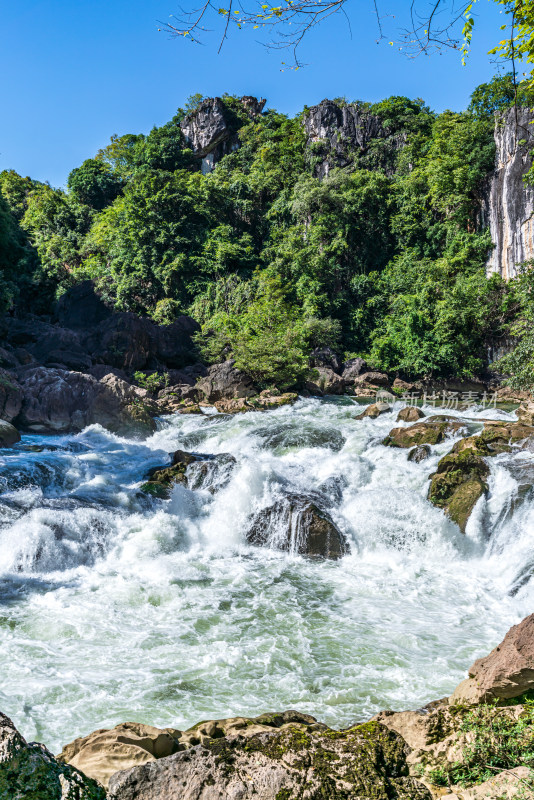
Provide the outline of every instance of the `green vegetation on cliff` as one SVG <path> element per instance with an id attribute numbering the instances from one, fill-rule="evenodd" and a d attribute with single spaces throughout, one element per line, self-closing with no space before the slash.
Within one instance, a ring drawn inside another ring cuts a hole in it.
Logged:
<path id="1" fill-rule="evenodd" d="M 235 97 L 223 97 L 226 117 L 240 145 L 223 156 L 214 171 L 204 175 L 180 128 L 180 122 L 203 101 L 198 95 L 167 124 L 144 135 L 113 136 L 109 145 L 71 172 L 65 192 L 8 171 L 0 172 L 0 300 L 3 308 L 29 308 L 40 313 L 49 311 L 54 298 L 81 279 L 93 278 L 103 298 L 117 308 L 150 315 L 158 322 L 168 323 L 180 313 L 191 313 L 203 326 L 201 350 L 211 361 L 232 351 L 239 365 L 263 383 L 290 386 L 305 376 L 308 351 L 316 345 L 331 344 L 347 355 L 363 355 L 374 367 L 407 376 L 473 376 L 484 370 L 486 341 L 502 335 L 525 307 L 525 289 L 485 276 L 484 266 L 492 243 L 481 225 L 479 212 L 484 181 L 494 164 L 493 111 L 511 104 L 509 79 L 505 76 L 477 89 L 467 112 L 435 114 L 421 102 L 395 96 L 376 104 L 352 104 L 364 118 L 373 118 L 382 130 L 363 147 L 355 145 L 321 174 L 321 165 L 331 157 L 324 142 L 306 141 L 307 108 L 293 120 L 273 110 L 251 117 Z"/>

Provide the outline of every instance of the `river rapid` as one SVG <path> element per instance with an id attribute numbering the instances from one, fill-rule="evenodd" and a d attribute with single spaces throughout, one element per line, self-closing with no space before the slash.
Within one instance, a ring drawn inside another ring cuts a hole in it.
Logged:
<path id="1" fill-rule="evenodd" d="M 377 420 L 353 418 L 362 408 L 349 398 L 299 400 L 295 406 L 231 416 L 213 413 L 163 418 L 155 435 L 142 442 L 120 438 L 95 425 L 74 436 L 25 436 L 15 449 L 0 451 L 0 706 L 27 738 L 42 741 L 55 752 L 75 737 L 128 720 L 184 729 L 201 720 L 292 708 L 310 713 L 336 728 L 365 719 L 380 709 L 414 708 L 450 693 L 475 657 L 487 653 L 519 618 L 531 612 L 534 526 L 534 454 L 524 452 L 491 458 L 490 497 L 478 502 L 465 535 L 426 499 L 429 476 L 454 439 L 432 448 L 432 457 L 418 465 L 407 461 L 407 451 L 384 447 L 380 442 L 393 426 L 400 404 Z M 310 560 L 300 556 L 248 545 L 245 536 L 249 514 L 270 504 L 285 491 L 320 491 L 334 520 L 350 541 L 351 554 L 336 562 Z M 223 485 L 216 493 L 176 486 L 169 501 L 156 501 L 138 491 L 148 468 L 169 462 L 169 453 L 179 448 L 200 453 L 230 453 L 238 460 L 227 484 L 214 472 L 210 479 Z M 476 419 L 515 419 L 514 415 L 482 409 L 468 412 L 470 433 L 482 428 Z"/>

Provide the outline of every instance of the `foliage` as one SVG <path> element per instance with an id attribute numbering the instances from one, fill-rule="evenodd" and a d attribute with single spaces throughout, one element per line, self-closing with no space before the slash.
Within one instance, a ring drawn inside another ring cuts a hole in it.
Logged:
<path id="1" fill-rule="evenodd" d="M 534 91 L 525 80 L 515 85 L 512 72 L 502 75 L 496 75 L 490 82 L 482 84 L 475 89 L 471 96 L 471 100 L 468 109 L 470 113 L 479 118 L 490 118 L 494 113 L 503 111 L 513 106 L 516 101 L 519 106 L 534 106 Z"/>
<path id="2" fill-rule="evenodd" d="M 93 159 L 87 159 L 81 166 L 72 170 L 68 177 L 67 183 L 68 187 L 78 201 L 99 211 L 110 205 L 121 192 L 122 186 L 122 180 L 114 175 L 109 165 L 101 160 Z"/>
<path id="3" fill-rule="evenodd" d="M 508 332 L 517 342 L 510 352 L 492 365 L 492 369 L 507 376 L 506 383 L 516 390 L 523 390 L 534 391 L 534 329 L 533 325 L 534 315 L 534 262 L 530 261 L 524 264 L 519 274 L 514 280 L 510 281 L 508 303 L 514 313 L 513 320 L 508 328 Z"/>
<path id="4" fill-rule="evenodd" d="M 134 372 L 134 379 L 140 387 L 146 389 L 149 393 L 154 393 L 161 389 L 169 385 L 169 374 L 165 373 L 163 374 L 156 372 L 149 374 L 139 371 Z"/>
<path id="5" fill-rule="evenodd" d="M 166 298 L 157 302 L 153 313 L 152 318 L 157 324 L 164 325 L 172 324 L 181 313 L 179 303 L 175 300 L 171 298 Z"/>
<path id="6" fill-rule="evenodd" d="M 428 778 L 438 785 L 469 785 L 478 784 L 490 779 L 498 772 L 520 766 L 534 767 L 534 704 L 530 701 L 526 701 L 523 710 L 518 718 L 506 708 L 483 704 L 466 713 L 460 725 L 459 732 L 468 735 L 467 742 L 463 748 L 461 761 L 453 762 L 430 773 Z"/>

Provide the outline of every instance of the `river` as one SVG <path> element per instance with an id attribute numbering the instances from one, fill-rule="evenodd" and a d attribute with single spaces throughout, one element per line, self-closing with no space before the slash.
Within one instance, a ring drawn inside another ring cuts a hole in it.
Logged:
<path id="1" fill-rule="evenodd" d="M 401 406 L 375 420 L 353 418 L 360 409 L 350 398 L 300 400 L 292 407 L 228 416 L 211 413 L 163 418 L 155 435 L 142 442 L 120 438 L 95 425 L 74 436 L 25 436 L 15 448 L 0 453 L 0 706 L 28 739 L 38 739 L 54 751 L 78 736 L 128 720 L 184 729 L 201 720 L 295 708 L 337 727 L 365 719 L 380 709 L 414 708 L 450 693 L 475 658 L 490 651 L 513 623 L 532 611 L 534 508 L 530 483 L 534 483 L 534 454 L 524 452 L 491 458 L 490 497 L 479 501 L 464 535 L 426 499 L 429 475 L 454 439 L 434 447 L 431 458 L 419 464 L 407 462 L 407 451 L 381 446 Z M 352 553 L 339 561 L 319 561 L 246 544 L 245 531 L 250 514 L 288 491 L 321 491 L 334 521 L 349 539 Z M 176 486 L 169 501 L 157 501 L 138 491 L 148 468 L 168 462 L 169 453 L 179 448 L 200 453 L 230 453 L 238 460 L 228 483 L 215 493 Z M 469 431 L 480 429 L 479 418 L 515 419 L 504 411 L 469 410 Z"/>

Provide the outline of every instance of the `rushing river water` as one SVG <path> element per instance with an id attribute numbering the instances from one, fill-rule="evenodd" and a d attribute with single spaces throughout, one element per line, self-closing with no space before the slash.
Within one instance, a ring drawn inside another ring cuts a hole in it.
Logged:
<path id="1" fill-rule="evenodd" d="M 381 708 L 412 708 L 450 693 L 474 658 L 493 648 L 511 625 L 532 610 L 529 570 L 534 569 L 534 503 L 528 484 L 534 483 L 534 454 L 502 455 L 491 459 L 490 498 L 479 502 L 464 535 L 426 500 L 428 477 L 453 440 L 433 448 L 432 458 L 418 464 L 407 462 L 407 452 L 379 444 L 393 425 L 398 408 L 376 420 L 354 420 L 358 407 L 351 399 L 310 400 L 271 412 L 227 416 L 212 414 L 166 418 L 155 435 L 143 442 L 121 439 L 94 425 L 76 436 L 49 437 L 27 436 L 14 449 L 2 451 L 0 474 L 0 709 L 12 717 L 26 738 L 42 740 L 55 751 L 78 735 L 128 720 L 184 728 L 204 719 L 297 708 L 336 727 L 367 718 Z M 247 544 L 244 533 L 250 513 L 273 502 L 286 490 L 319 491 L 330 504 L 332 518 L 349 539 L 353 553 L 337 562 L 316 561 Z M 144 474 L 178 448 L 203 453 L 232 453 L 238 461 L 226 486 L 215 493 L 176 486 L 170 502 L 152 500 L 138 491 Z M 513 418 L 503 412 L 478 412 L 469 418 Z"/>

